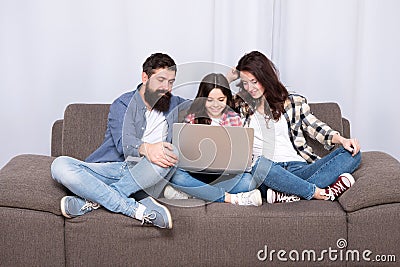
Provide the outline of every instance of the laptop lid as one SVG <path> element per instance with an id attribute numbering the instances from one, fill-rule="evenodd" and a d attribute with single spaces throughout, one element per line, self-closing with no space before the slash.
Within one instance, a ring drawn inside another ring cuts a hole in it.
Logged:
<path id="1" fill-rule="evenodd" d="M 254 135 L 254 129 L 250 128 L 225 126 L 213 126 L 201 124 L 174 123 L 173 128 L 173 137 L 172 142 L 179 152 L 179 160 L 178 167 L 191 172 L 220 173 L 241 173 L 250 168 L 252 163 L 252 154 Z"/>

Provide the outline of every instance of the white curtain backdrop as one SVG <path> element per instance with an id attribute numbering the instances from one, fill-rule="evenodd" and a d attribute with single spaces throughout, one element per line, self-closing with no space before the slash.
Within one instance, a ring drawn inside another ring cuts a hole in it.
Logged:
<path id="1" fill-rule="evenodd" d="M 398 64 L 400 60 L 400 35 L 398 27 L 400 20 L 398 13 L 400 9 L 400 2 L 395 0 L 331 0 L 327 1 L 309 0 L 293 1 L 278 1 L 280 17 L 279 37 L 274 39 L 273 58 L 280 70 L 282 79 L 288 88 L 306 96 L 310 102 L 323 102 L 330 101 L 339 103 L 342 110 L 342 115 L 350 120 L 352 136 L 356 137 L 360 140 L 363 150 L 380 150 L 386 152 L 400 160 L 400 151 L 396 136 L 400 129 L 400 125 L 397 121 L 398 113 L 397 102 L 400 96 L 399 86 L 400 82 L 400 74 Z"/>
<path id="2" fill-rule="evenodd" d="M 279 0 L 207 0 L 201 1 L 161 0 L 147 1 L 120 0 L 116 1 L 96 0 L 0 0 L 0 168 L 15 155 L 28 153 L 49 155 L 52 122 L 63 117 L 64 108 L 70 103 L 109 103 L 121 94 L 134 88 L 140 81 L 141 65 L 146 57 L 155 52 L 164 52 L 171 55 L 180 66 L 194 62 L 215 62 L 220 65 L 234 66 L 243 54 L 252 50 L 259 50 L 272 58 L 280 70 L 282 80 L 289 88 L 307 96 L 310 102 L 337 102 L 342 106 L 343 115 L 351 120 L 352 134 L 360 139 L 364 150 L 382 150 L 400 158 L 394 135 L 399 129 L 395 120 L 396 99 L 400 94 L 395 90 L 400 78 L 395 65 L 399 60 L 400 37 L 395 28 L 400 21 L 395 11 L 400 9 L 400 2 L 393 0 L 303 0 L 299 1 Z M 194 89 L 184 91 L 185 96 L 194 96 Z"/>

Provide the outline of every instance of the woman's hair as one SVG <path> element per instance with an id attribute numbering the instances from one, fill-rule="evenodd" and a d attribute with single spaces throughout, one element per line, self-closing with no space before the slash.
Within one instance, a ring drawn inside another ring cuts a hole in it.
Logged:
<path id="1" fill-rule="evenodd" d="M 267 115 L 271 114 L 274 120 L 278 120 L 284 111 L 284 103 L 288 97 L 288 92 L 284 85 L 279 81 L 278 72 L 274 64 L 263 54 L 257 51 L 252 51 L 252 52 L 245 54 L 239 61 L 236 68 L 239 71 L 245 71 L 251 73 L 264 88 L 265 89 L 263 95 L 267 102 L 265 106 L 265 114 Z M 244 104 L 239 101 L 248 101 L 251 97 L 244 89 L 243 84 L 240 82 L 239 86 L 241 91 L 237 100 L 236 106 L 237 108 Z M 257 106 L 255 105 L 259 104 L 259 100 L 254 101 L 247 102 L 254 111 Z"/>
<path id="2" fill-rule="evenodd" d="M 203 78 L 200 84 L 196 97 L 193 102 L 188 111 L 188 114 L 194 114 L 195 118 L 194 123 L 199 124 L 211 124 L 211 120 L 208 115 L 205 108 L 206 101 L 211 91 L 216 88 L 221 90 L 224 96 L 226 96 L 227 104 L 223 112 L 226 112 L 228 109 L 233 107 L 233 98 L 232 93 L 230 89 L 229 84 L 225 76 L 219 73 L 210 73 Z"/>

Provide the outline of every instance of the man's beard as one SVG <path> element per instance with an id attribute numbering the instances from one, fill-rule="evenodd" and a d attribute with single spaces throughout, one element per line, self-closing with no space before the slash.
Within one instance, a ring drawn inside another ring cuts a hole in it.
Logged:
<path id="1" fill-rule="evenodd" d="M 151 89 L 147 87 L 144 93 L 144 97 L 146 102 L 154 109 L 161 112 L 165 112 L 169 110 L 170 104 L 170 100 L 172 96 L 172 94 L 168 91 L 164 93 L 164 90 L 159 90 L 151 91 Z"/>

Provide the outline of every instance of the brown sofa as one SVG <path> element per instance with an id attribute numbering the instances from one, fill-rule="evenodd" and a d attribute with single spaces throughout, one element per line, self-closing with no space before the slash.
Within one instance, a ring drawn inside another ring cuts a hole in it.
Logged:
<path id="1" fill-rule="evenodd" d="M 178 200 L 166 202 L 172 213 L 174 227 L 171 231 L 149 226 L 141 226 L 139 221 L 101 209 L 73 219 L 65 219 L 61 214 L 59 205 L 61 197 L 70 193 L 50 177 L 50 165 L 56 156 L 67 155 L 83 159 L 101 143 L 104 133 L 109 104 L 72 104 L 66 108 L 63 120 L 57 120 L 53 126 L 52 133 L 51 156 L 41 155 L 19 155 L 12 159 L 0 171 L 0 266 L 223 266 L 379 266 L 397 266 L 400 260 L 400 163 L 388 154 L 381 152 L 363 152 L 361 166 L 354 174 L 357 183 L 336 201 L 305 201 L 283 204 L 265 204 L 260 207 L 246 207 L 220 203 L 204 204 L 200 199 Z M 350 135 L 350 123 L 341 116 L 339 105 L 333 103 L 310 104 L 313 113 L 346 136 Z M 314 142 L 314 147 L 322 156 L 328 152 Z"/>

